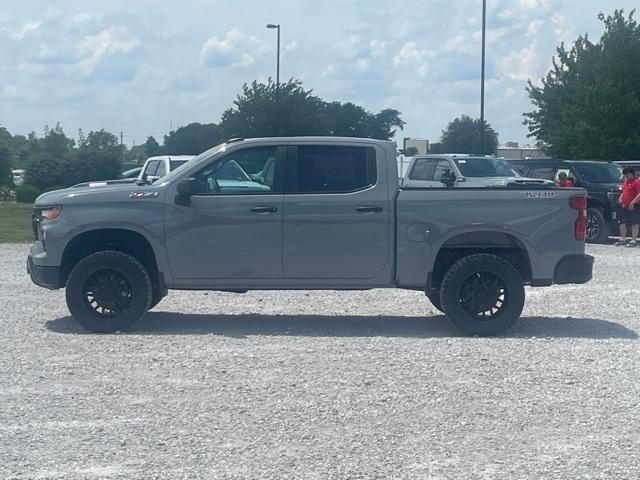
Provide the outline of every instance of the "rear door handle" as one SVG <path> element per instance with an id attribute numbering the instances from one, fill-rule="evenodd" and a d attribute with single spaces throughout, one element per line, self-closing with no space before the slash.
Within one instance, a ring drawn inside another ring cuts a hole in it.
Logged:
<path id="1" fill-rule="evenodd" d="M 261 214 L 274 213 L 278 211 L 278 207 L 266 206 L 256 206 L 251 208 L 251 212 Z"/>
<path id="2" fill-rule="evenodd" d="M 382 212 L 383 208 L 379 206 L 358 206 L 357 208 L 356 206 L 356 211 L 360 213 L 367 213 Z"/>

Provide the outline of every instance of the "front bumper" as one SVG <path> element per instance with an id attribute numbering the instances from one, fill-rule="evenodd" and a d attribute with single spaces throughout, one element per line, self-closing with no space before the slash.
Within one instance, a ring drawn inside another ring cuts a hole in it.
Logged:
<path id="1" fill-rule="evenodd" d="M 567 255 L 560 260 L 556 266 L 554 274 L 554 283 L 559 284 L 580 284 L 585 283 L 592 279 L 592 274 L 594 259 L 592 256 L 584 254 L 577 254 L 573 255 Z"/>
<path id="2" fill-rule="evenodd" d="M 59 289 L 65 286 L 61 280 L 61 268 L 57 266 L 42 266 L 34 264 L 31 253 L 28 255 L 27 262 L 27 271 L 31 278 L 32 282 L 39 286 L 50 289 Z"/>

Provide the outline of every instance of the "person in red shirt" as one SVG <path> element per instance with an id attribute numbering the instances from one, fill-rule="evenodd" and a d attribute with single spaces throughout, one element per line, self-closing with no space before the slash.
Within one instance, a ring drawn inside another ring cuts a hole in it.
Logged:
<path id="1" fill-rule="evenodd" d="M 560 172 L 558 175 L 558 180 L 555 184 L 559 187 L 573 187 L 574 185 L 573 180 L 569 178 L 566 172 Z"/>
<path id="2" fill-rule="evenodd" d="M 622 192 L 619 198 L 619 202 L 618 221 L 620 225 L 620 231 L 621 239 L 616 242 L 616 245 L 625 245 L 629 247 L 633 247 L 637 246 L 637 240 L 640 222 L 640 207 L 636 207 L 640 201 L 640 178 L 635 177 L 635 170 L 631 167 L 627 167 L 623 169 L 623 175 L 624 179 L 622 187 Z M 627 244 L 627 236 L 629 229 L 631 232 L 631 239 Z"/>

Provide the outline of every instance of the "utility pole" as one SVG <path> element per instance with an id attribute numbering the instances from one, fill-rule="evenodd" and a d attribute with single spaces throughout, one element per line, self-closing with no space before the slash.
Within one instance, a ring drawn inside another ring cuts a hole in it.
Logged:
<path id="1" fill-rule="evenodd" d="M 276 130 L 278 135 L 283 134 L 280 130 L 280 24 L 268 24 L 266 27 L 269 29 L 277 29 L 277 58 L 276 81 Z"/>
<path id="2" fill-rule="evenodd" d="M 122 158 L 122 163 L 124 163 L 125 159 L 125 149 L 123 143 L 123 133 L 121 130 L 120 135 L 120 142 Z"/>
<path id="3" fill-rule="evenodd" d="M 486 0 L 483 0 L 482 21 L 482 48 L 481 71 L 481 106 L 480 129 L 480 154 L 484 154 L 484 138 L 485 130 L 484 126 L 485 110 L 485 56 L 486 34 Z"/>

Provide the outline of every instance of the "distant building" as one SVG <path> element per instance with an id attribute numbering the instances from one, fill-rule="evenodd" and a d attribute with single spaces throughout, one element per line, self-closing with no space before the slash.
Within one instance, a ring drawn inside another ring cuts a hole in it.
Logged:
<path id="1" fill-rule="evenodd" d="M 413 138 L 403 138 L 403 150 L 405 151 L 409 148 L 413 147 L 417 149 L 417 155 L 424 155 L 428 154 L 429 148 L 429 140 L 425 139 Z"/>
<path id="2" fill-rule="evenodd" d="M 497 148 L 496 156 L 509 159 L 543 158 L 551 158 L 539 149 L 526 146 L 520 148 L 517 142 L 508 142 L 504 145 L 502 145 Z"/>

